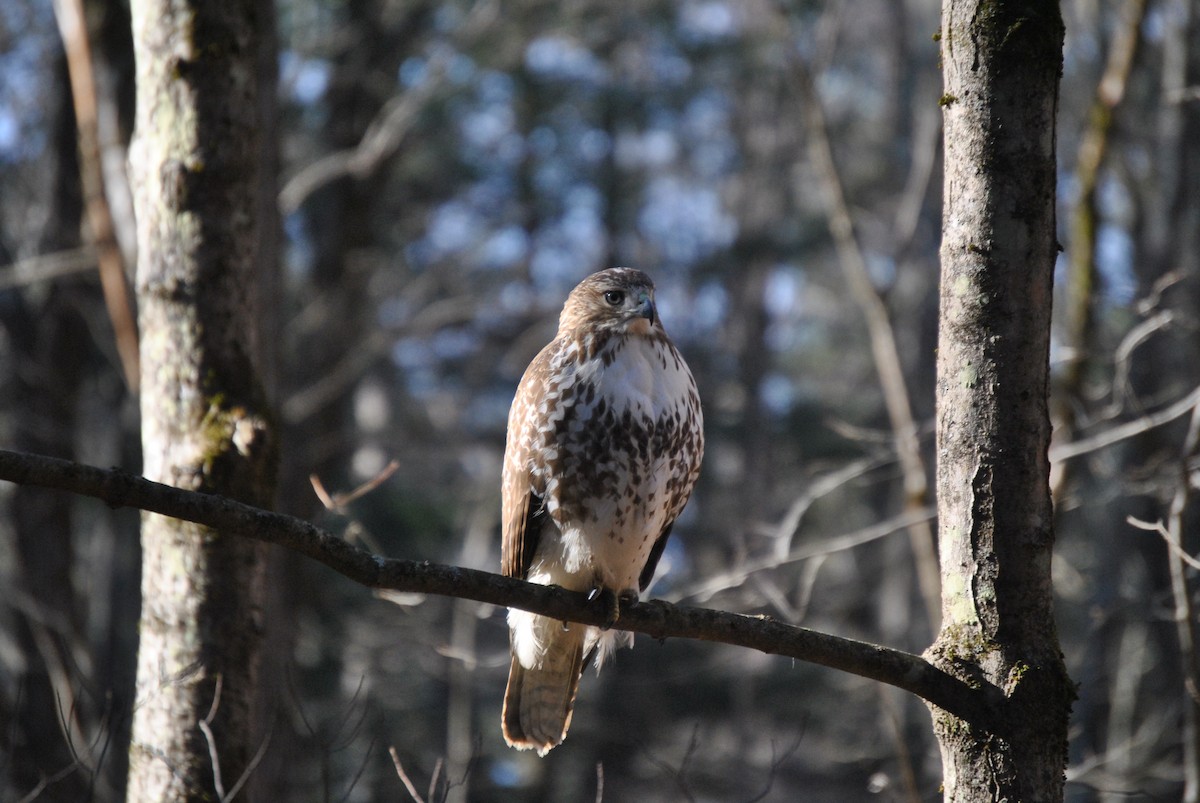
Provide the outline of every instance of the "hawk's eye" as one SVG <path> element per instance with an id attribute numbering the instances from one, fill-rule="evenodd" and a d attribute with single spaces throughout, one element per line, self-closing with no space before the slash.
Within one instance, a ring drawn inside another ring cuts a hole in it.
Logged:
<path id="1" fill-rule="evenodd" d="M 618 307 L 624 302 L 625 296 L 625 292 L 618 290 L 611 290 L 604 293 L 604 300 L 611 306 Z"/>

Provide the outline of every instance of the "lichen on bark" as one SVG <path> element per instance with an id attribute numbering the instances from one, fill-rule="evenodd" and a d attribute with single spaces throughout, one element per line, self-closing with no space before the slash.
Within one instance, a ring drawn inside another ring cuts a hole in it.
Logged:
<path id="1" fill-rule="evenodd" d="M 272 191 L 274 179 L 258 170 L 260 109 L 256 79 L 260 0 L 205 3 L 198 0 L 135 0 L 131 7 L 137 60 L 137 120 L 130 158 L 138 226 L 139 257 L 136 281 L 142 339 L 142 428 L 145 477 L 168 484 L 268 507 L 272 501 L 276 453 L 266 398 L 257 377 L 255 272 L 272 268 L 254 261 L 260 228 L 274 224 L 259 219 L 258 195 Z M 129 800 L 211 800 L 229 792 L 247 768 L 254 748 L 252 712 L 261 621 L 263 547 L 209 528 L 153 514 L 144 514 L 141 638 L 128 793 Z"/>
<path id="2" fill-rule="evenodd" d="M 1058 3 L 1040 1 L 944 0 L 941 43 L 945 93 L 954 102 L 944 104 L 945 179 L 937 395 L 939 537 L 943 590 L 943 628 L 926 657 L 949 674 L 1002 691 L 1005 700 L 985 727 L 968 726 L 934 707 L 934 722 L 943 758 L 946 801 L 1062 799 L 1067 722 L 1073 691 L 1062 660 L 1054 623 L 1050 565 L 1053 537 L 1047 451 L 1050 433 L 1047 405 L 1051 289 L 1055 256 L 1055 127 L 1063 32 Z"/>

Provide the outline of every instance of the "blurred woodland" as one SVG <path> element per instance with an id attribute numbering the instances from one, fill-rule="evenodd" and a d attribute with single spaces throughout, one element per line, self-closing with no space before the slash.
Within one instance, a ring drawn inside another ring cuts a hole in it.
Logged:
<path id="1" fill-rule="evenodd" d="M 313 520 L 380 554 L 497 570 L 499 565 L 499 477 L 508 404 L 527 361 L 552 337 L 563 298 L 583 275 L 610 265 L 637 266 L 654 277 L 663 322 L 696 374 L 708 424 L 705 468 L 647 596 L 753 614 L 919 653 L 933 641 L 939 613 L 931 477 L 941 198 L 941 101 L 936 0 L 538 2 L 383 0 L 276 0 L 278 141 L 279 275 L 268 274 L 262 332 L 282 449 L 277 510 Z M 1067 33 L 1058 130 L 1060 244 L 1052 344 L 1057 617 L 1068 668 L 1080 691 L 1072 716 L 1068 801 L 1179 800 L 1200 754 L 1196 621 L 1200 404 L 1200 3 L 1193 0 L 1063 0 Z M 569 740 L 544 759 L 505 748 L 498 724 L 509 653 L 503 611 L 463 600 L 370 592 L 295 554 L 272 550 L 259 716 L 264 748 L 250 785 L 260 800 L 353 801 L 408 799 L 451 800 L 782 800 L 940 800 L 941 768 L 926 706 L 902 692 L 850 675 L 721 645 L 640 638 L 598 677 L 586 672 Z M 0 0 L 0 444 L 140 473 L 139 414 L 121 344 L 132 322 L 100 279 L 136 263 L 127 158 L 135 103 L 128 4 L 83 0 L 86 28 L 70 34 L 60 3 Z M 123 800 L 138 636 L 140 556 L 137 512 L 7 483 L 0 496 L 0 800 Z M 80 65 L 90 65 L 92 92 L 79 94 Z"/>

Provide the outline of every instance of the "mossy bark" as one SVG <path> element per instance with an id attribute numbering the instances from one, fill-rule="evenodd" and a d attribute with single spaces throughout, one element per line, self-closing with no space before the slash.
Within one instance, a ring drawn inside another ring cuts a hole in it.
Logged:
<path id="1" fill-rule="evenodd" d="M 256 356 L 257 273 L 274 267 L 255 263 L 260 230 L 274 222 L 261 220 L 260 194 L 274 185 L 258 168 L 261 105 L 256 57 L 260 19 L 270 6 L 257 0 L 133 0 L 132 11 L 137 70 L 137 119 L 130 159 L 137 217 L 139 255 L 136 281 L 141 335 L 141 409 L 145 477 L 179 487 L 231 496 L 253 504 L 269 506 L 273 495 L 275 449 Z M 261 622 L 263 547 L 187 522 L 144 513 L 142 600 L 137 688 L 130 762 L 128 800 L 212 800 L 236 786 L 255 750 L 252 713 Z"/>
<path id="2" fill-rule="evenodd" d="M 1052 280 L 1057 248 L 1055 232 L 1055 124 L 1062 59 L 1063 26 L 1057 1 L 944 0 L 941 36 L 944 92 L 945 181 L 937 393 L 939 538 L 943 593 L 943 628 L 926 656 L 940 668 L 974 683 L 1000 688 L 1006 698 L 987 727 L 970 725 L 933 706 L 933 717 L 943 759 L 945 801 L 1061 801 L 1072 687 L 1063 662 L 1054 621 L 1050 568 L 1054 534 L 1049 486 L 1047 393 Z"/>

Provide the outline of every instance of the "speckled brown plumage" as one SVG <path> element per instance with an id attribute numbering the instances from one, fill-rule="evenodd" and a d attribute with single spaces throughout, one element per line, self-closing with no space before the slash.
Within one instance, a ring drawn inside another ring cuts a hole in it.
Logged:
<path id="1" fill-rule="evenodd" d="M 673 524 L 686 503 L 699 473 L 704 444 L 701 405 L 692 374 L 658 320 L 652 280 L 639 270 L 616 268 L 590 275 L 571 292 L 561 314 L 557 336 L 535 357 L 521 380 L 509 417 L 502 494 L 502 571 L 507 575 L 582 591 L 600 590 L 622 596 L 634 595 L 647 587 Z M 558 622 L 514 609 L 509 614 L 513 655 L 503 717 L 504 736 L 510 745 L 544 754 L 565 737 L 585 656 L 600 648 L 600 658 L 620 640 L 631 644 L 629 634 Z"/>

